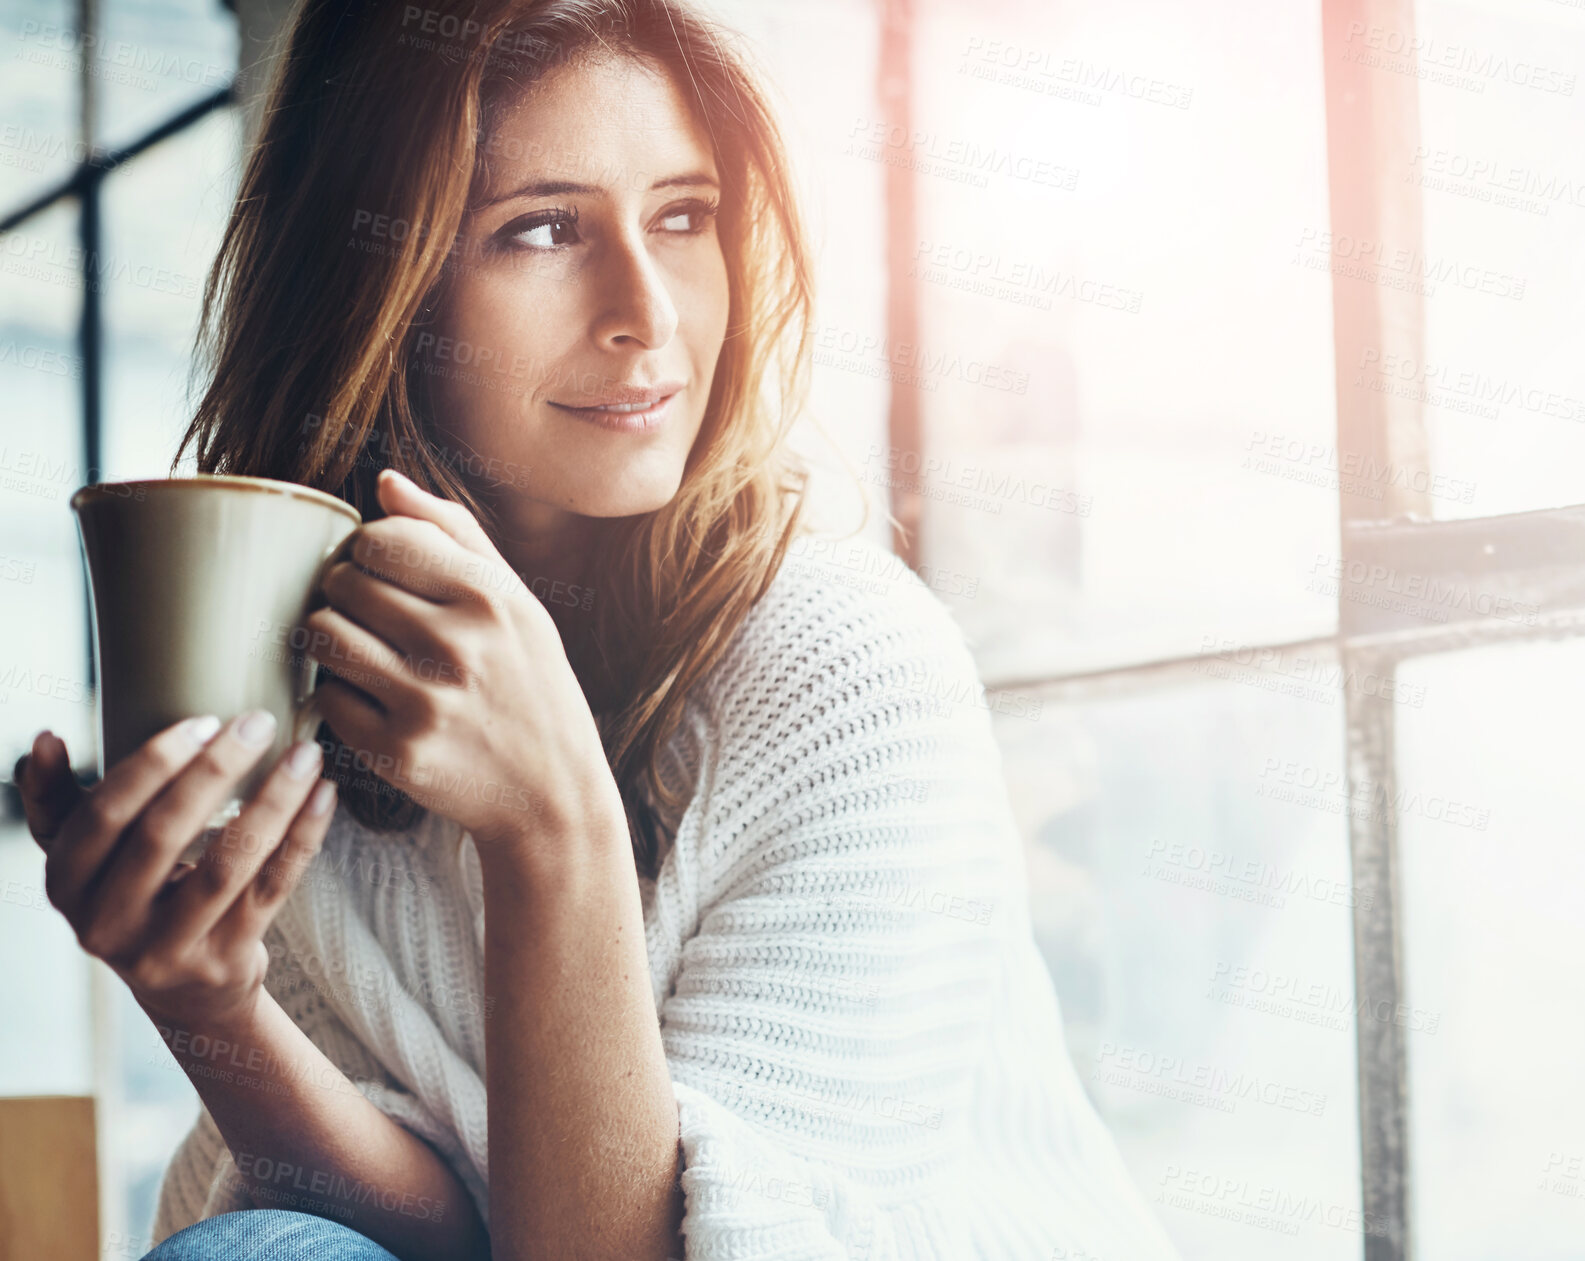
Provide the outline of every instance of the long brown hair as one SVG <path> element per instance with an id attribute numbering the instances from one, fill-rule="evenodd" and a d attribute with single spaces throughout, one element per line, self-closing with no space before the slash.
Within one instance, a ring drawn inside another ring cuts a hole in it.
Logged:
<path id="1" fill-rule="evenodd" d="M 568 656 L 594 708 L 613 775 L 627 803 L 638 869 L 653 875 L 657 861 L 656 814 L 682 804 L 656 773 L 656 752 L 674 729 L 689 689 L 718 660 L 738 624 L 767 586 L 799 528 L 809 470 L 785 442 L 807 395 L 812 330 L 812 266 L 784 147 L 767 97 L 722 30 L 673 0 L 429 0 L 422 9 L 383 0 L 301 0 L 269 84 L 263 121 L 204 292 L 195 361 L 213 372 L 171 467 L 194 443 L 198 470 L 290 480 L 337 494 L 372 521 L 382 515 L 374 489 L 379 468 L 393 466 L 433 493 L 464 503 L 493 535 L 497 522 L 471 468 L 435 439 L 419 351 L 425 319 L 444 292 L 465 210 L 487 177 L 497 113 L 550 65 L 595 48 L 632 56 L 669 72 L 710 136 L 722 183 L 718 232 L 730 279 L 729 321 L 704 419 L 674 500 L 653 513 L 604 522 L 593 555 L 598 588 L 576 635 L 562 628 Z M 406 793 L 326 758 L 351 813 L 375 831 L 410 829 L 423 811 Z M 596 666 L 617 682 L 603 707 L 594 703 Z"/>

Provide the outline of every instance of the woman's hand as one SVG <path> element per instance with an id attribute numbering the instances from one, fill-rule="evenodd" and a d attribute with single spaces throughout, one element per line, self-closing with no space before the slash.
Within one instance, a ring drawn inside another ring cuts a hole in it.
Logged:
<path id="1" fill-rule="evenodd" d="M 321 673 L 316 695 L 325 721 L 354 753 L 355 768 L 368 769 L 427 808 L 461 824 L 480 845 L 480 859 L 535 852 L 535 838 L 576 836 L 615 824 L 626 837 L 625 815 L 594 720 L 551 616 L 499 553 L 473 515 L 463 505 L 431 495 L 389 468 L 378 479 L 379 500 L 389 516 L 355 529 L 321 577 L 326 606 L 306 616 L 310 654 L 332 673 Z"/>
<path id="2" fill-rule="evenodd" d="M 334 783 L 315 778 L 322 759 L 317 745 L 307 740 L 289 749 L 241 812 L 205 849 L 196 863 L 178 863 L 180 855 L 273 740 L 275 726 L 266 712 L 263 724 L 249 725 L 245 714 L 217 732 L 219 720 L 189 719 L 164 729 L 108 770 L 101 782 L 86 791 L 75 781 L 64 742 L 45 731 L 17 764 L 16 777 L 31 833 L 46 853 L 45 894 L 71 924 L 84 951 L 108 963 L 149 1015 L 192 1026 L 220 1022 L 245 1013 L 258 998 L 270 957 L 262 934 L 323 842 L 333 811 Z"/>

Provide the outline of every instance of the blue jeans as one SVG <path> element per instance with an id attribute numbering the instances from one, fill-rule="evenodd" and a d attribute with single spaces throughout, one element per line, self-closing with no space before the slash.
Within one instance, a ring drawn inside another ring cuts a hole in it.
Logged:
<path id="1" fill-rule="evenodd" d="M 225 1213 L 201 1220 L 168 1237 L 147 1254 L 142 1261 L 399 1261 L 386 1249 L 352 1228 L 326 1218 L 293 1210 L 258 1208 Z"/>

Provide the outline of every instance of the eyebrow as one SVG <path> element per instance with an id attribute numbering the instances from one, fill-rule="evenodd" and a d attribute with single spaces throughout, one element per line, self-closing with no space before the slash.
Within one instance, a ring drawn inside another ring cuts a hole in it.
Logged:
<path id="1" fill-rule="evenodd" d="M 480 203 L 477 209 L 482 210 L 513 199 L 571 194 L 600 195 L 606 190 L 598 186 L 559 180 L 548 180 L 529 183 Z M 655 181 L 651 186 L 651 190 L 675 187 L 689 187 L 706 186 L 719 189 L 718 181 L 706 172 L 696 171 Z"/>

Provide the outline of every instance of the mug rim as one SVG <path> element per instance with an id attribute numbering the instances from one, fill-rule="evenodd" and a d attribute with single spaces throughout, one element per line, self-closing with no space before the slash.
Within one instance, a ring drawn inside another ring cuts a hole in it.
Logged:
<path id="1" fill-rule="evenodd" d="M 70 505 L 74 511 L 82 504 L 98 498 L 122 498 L 108 488 L 130 486 L 157 487 L 197 486 L 202 487 L 217 485 L 250 492 L 301 498 L 345 513 L 357 525 L 363 525 L 362 515 L 352 505 L 326 492 L 294 482 L 245 475 L 196 473 L 182 478 L 156 478 L 94 483 L 79 488 L 71 497 Z"/>

